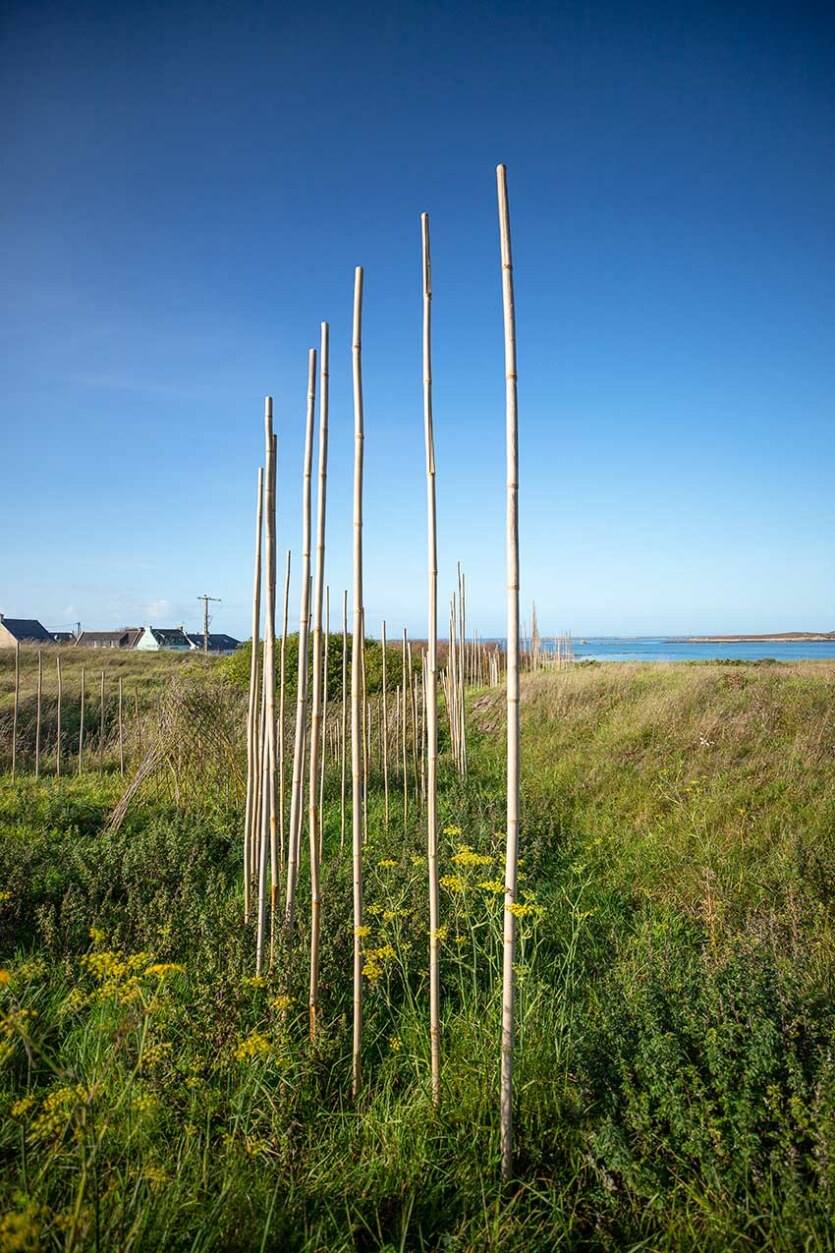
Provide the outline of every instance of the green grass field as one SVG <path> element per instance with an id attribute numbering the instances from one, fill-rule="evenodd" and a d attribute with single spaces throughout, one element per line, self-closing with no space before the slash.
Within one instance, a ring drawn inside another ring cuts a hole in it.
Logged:
<path id="1" fill-rule="evenodd" d="M 349 851 L 341 850 L 337 768 L 329 772 L 323 871 L 322 1037 L 315 1055 L 307 1042 L 304 872 L 294 960 L 255 980 L 252 933 L 242 925 L 240 788 L 217 785 L 217 765 L 184 800 L 163 786 L 140 794 L 115 833 L 103 828 L 125 785 L 109 754 L 103 772 L 0 784 L 0 1249 L 269 1250 L 830 1249 L 835 1201 L 835 665 L 586 666 L 524 680 L 523 803 L 515 1182 L 503 1195 L 498 1182 L 498 1057 L 504 756 L 502 692 L 481 691 L 470 698 L 469 778 L 442 770 L 443 886 L 443 1099 L 436 1114 L 429 1091 L 426 865 L 419 813 L 404 832 L 393 787 L 392 821 L 384 831 L 381 778 L 372 774 L 367 873 L 365 1091 L 357 1103 L 350 1096 L 351 887 Z M 194 684 L 221 684 L 222 669 L 194 667 Z"/>

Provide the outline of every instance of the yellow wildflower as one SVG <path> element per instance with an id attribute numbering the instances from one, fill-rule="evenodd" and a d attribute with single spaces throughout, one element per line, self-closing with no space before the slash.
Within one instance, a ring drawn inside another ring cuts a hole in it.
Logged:
<path id="1" fill-rule="evenodd" d="M 354 935 L 359 938 L 364 938 L 371 934 L 371 928 L 368 926 L 362 926 L 355 928 Z"/>
<path id="2" fill-rule="evenodd" d="M 471 866 L 490 865 L 493 860 L 492 856 L 475 853 L 470 845 L 465 844 L 460 846 L 459 850 L 452 858 L 452 862 L 460 865 Z"/>
<path id="3" fill-rule="evenodd" d="M 7 1212 L 0 1219 L 0 1249 L 7 1253 L 33 1253 L 40 1245 L 40 1236 L 39 1207 L 35 1205 L 27 1205 L 23 1210 Z"/>
<path id="4" fill-rule="evenodd" d="M 0 891 L 0 904 L 5 903 L 12 899 L 12 893 L 9 891 Z"/>
<path id="5" fill-rule="evenodd" d="M 256 989 L 260 989 L 266 986 L 266 980 L 264 976 L 260 975 L 253 976 L 244 976 L 243 981 L 244 985 Z"/>
<path id="6" fill-rule="evenodd" d="M 101 944 L 105 938 L 105 932 L 97 927 L 91 927 L 88 934 L 94 944 Z"/>
<path id="7" fill-rule="evenodd" d="M 447 924 L 445 924 L 435 930 L 430 932 L 431 937 L 442 943 L 447 939 L 448 932 L 448 928 Z"/>
<path id="8" fill-rule="evenodd" d="M 483 881 L 478 884 L 479 889 L 490 893 L 499 894 L 505 892 L 505 885 L 503 881 L 496 879 Z"/>
<path id="9" fill-rule="evenodd" d="M 11 977 L 8 971 L 4 969 L 0 969 L 0 986 L 5 985 L 9 983 Z"/>
<path id="10" fill-rule="evenodd" d="M 461 876 L 454 874 L 449 874 L 440 877 L 439 881 L 440 885 L 451 891 L 461 892 L 465 890 L 465 885 Z"/>
<path id="11" fill-rule="evenodd" d="M 396 867 L 397 863 L 394 859 L 389 858 L 385 858 L 378 863 L 380 867 L 385 867 L 387 868 Z"/>
<path id="12" fill-rule="evenodd" d="M 539 916 L 544 912 L 541 906 L 528 902 L 524 903 L 512 902 L 505 907 L 515 916 L 521 918 L 533 915 Z"/>
<path id="13" fill-rule="evenodd" d="M 237 1061 L 247 1061 L 266 1058 L 272 1050 L 272 1046 L 269 1040 L 262 1034 L 254 1030 L 250 1035 L 240 1042 L 234 1052 L 234 1056 Z"/>
<path id="14" fill-rule="evenodd" d="M 443 829 L 443 834 L 452 837 L 460 836 L 462 833 L 462 829 L 458 826 L 448 826 Z"/>
<path id="15" fill-rule="evenodd" d="M 280 994 L 272 1000 L 271 1004 L 273 1008 L 280 1012 L 285 1012 L 294 1004 L 294 998 L 286 994 Z"/>
<path id="16" fill-rule="evenodd" d="M 388 1037 L 388 1043 L 391 1050 L 396 1052 L 402 1050 L 402 1042 L 399 1036 L 393 1035 Z"/>
<path id="17" fill-rule="evenodd" d="M 35 1103 L 35 1097 L 28 1095 L 13 1103 L 10 1109 L 11 1116 L 16 1118 L 23 1117 Z"/>

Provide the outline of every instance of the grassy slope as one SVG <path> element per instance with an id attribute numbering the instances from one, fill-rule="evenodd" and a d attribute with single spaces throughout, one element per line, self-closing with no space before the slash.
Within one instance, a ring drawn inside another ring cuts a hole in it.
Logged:
<path id="1" fill-rule="evenodd" d="M 835 666 L 590 667 L 526 682 L 524 713 L 524 892 L 528 893 L 519 964 L 518 1186 L 503 1204 L 496 1189 L 499 897 L 484 886 L 499 876 L 503 809 L 500 699 L 490 692 L 474 701 L 470 778 L 445 778 L 444 1110 L 436 1119 L 429 1104 L 426 1030 L 424 869 L 419 831 L 380 833 L 381 797 L 375 787 L 369 851 L 367 1090 L 358 1109 L 348 1099 L 349 867 L 339 852 L 339 805 L 328 806 L 323 971 L 328 1031 L 315 1058 L 304 1043 L 305 960 L 288 979 L 278 970 L 263 987 L 240 979 L 250 967 L 251 938 L 240 925 L 236 809 L 218 799 L 185 816 L 160 800 L 136 810 L 116 836 L 99 832 L 120 783 L 111 776 L 0 785 L 0 879 L 10 894 L 0 911 L 0 952 L 7 960 L 0 1076 L 0 1238 L 25 1229 L 78 1247 L 179 1248 L 457 1249 L 830 1247 L 835 1151 L 832 882 L 835 871 Z M 186 973 L 144 974 L 154 961 L 182 963 Z"/>

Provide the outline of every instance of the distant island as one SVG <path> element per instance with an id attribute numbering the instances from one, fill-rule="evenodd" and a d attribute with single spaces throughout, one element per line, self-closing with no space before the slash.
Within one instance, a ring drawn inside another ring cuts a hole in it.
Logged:
<path id="1" fill-rule="evenodd" d="M 733 643 L 774 641 L 775 642 L 835 642 L 835 632 L 785 632 L 783 633 L 761 634 L 711 635 L 695 637 L 690 637 L 680 642 L 693 643 Z"/>

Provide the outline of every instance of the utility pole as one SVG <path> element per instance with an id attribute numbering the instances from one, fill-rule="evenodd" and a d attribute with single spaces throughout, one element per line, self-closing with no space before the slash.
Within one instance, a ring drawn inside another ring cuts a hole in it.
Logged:
<path id="1" fill-rule="evenodd" d="M 204 656 L 208 656 L 209 646 L 209 611 L 208 607 L 210 601 L 221 603 L 220 598 L 204 595 L 196 598 L 203 601 L 204 607 L 204 639 L 203 648 Z"/>

